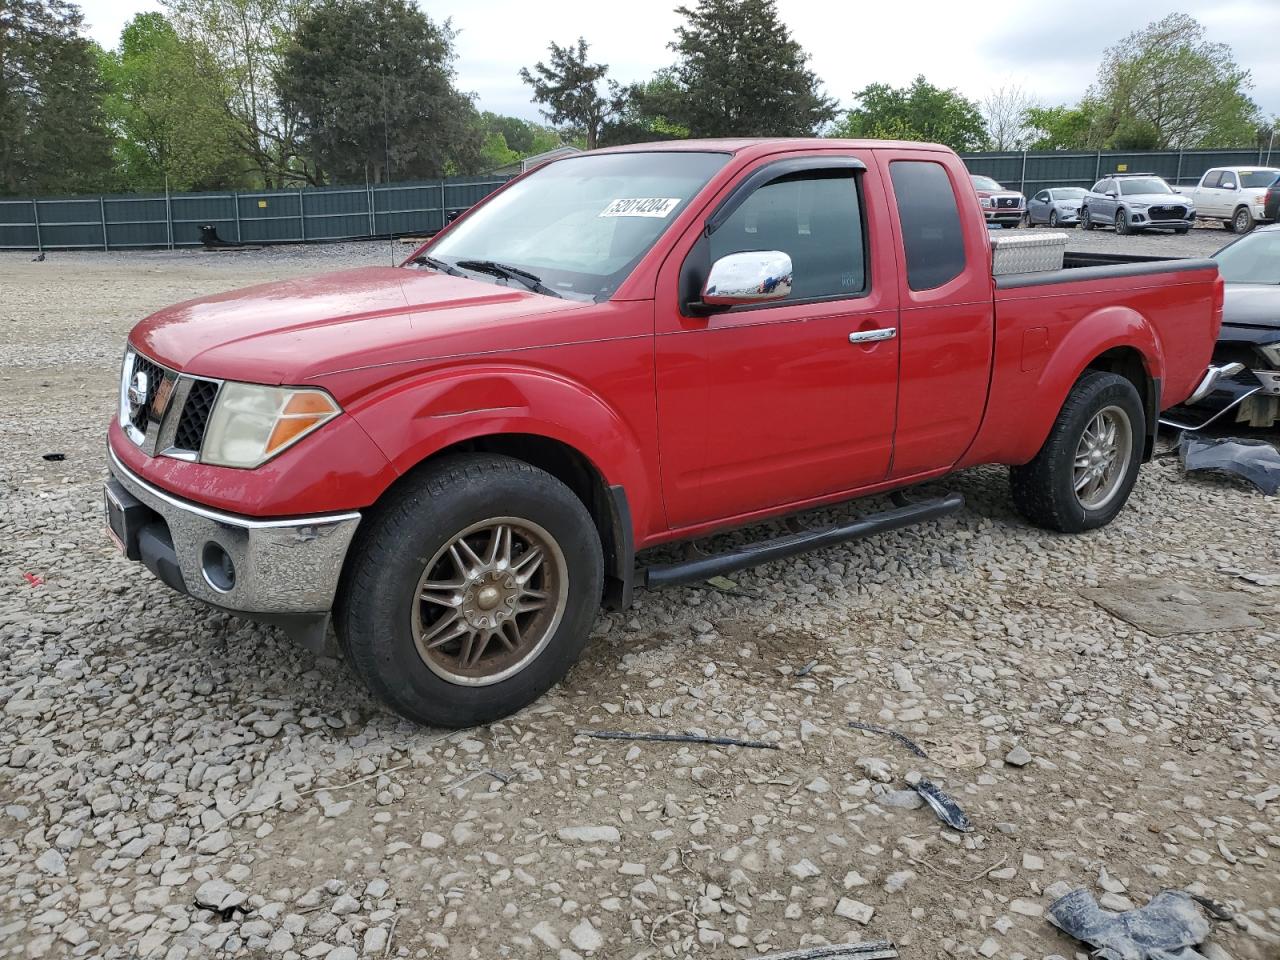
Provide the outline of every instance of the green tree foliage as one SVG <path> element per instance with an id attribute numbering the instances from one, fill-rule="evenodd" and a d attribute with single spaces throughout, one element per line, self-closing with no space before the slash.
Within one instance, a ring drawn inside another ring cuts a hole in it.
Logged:
<path id="1" fill-rule="evenodd" d="M 610 86 L 610 97 L 600 91 L 608 72 L 607 64 L 589 62 L 587 42 L 581 36 L 575 45 L 561 46 L 553 42 L 549 46 L 549 62 L 537 62 L 532 69 L 522 67 L 518 76 L 532 88 L 534 102 L 544 105 L 544 114 L 553 124 L 566 126 L 585 137 L 587 150 L 596 148 L 602 126 L 614 110 L 612 98 L 616 96 L 616 88 Z"/>
<path id="2" fill-rule="evenodd" d="M 454 35 L 448 24 L 436 25 L 409 0 L 323 0 L 300 21 L 295 39 L 284 51 L 276 78 L 283 101 L 298 118 L 305 148 L 317 168 L 337 182 L 369 178 L 375 181 L 439 176 L 478 169 L 485 143 L 471 99 L 453 87 Z"/>
<path id="3" fill-rule="evenodd" d="M 0 193 L 80 192 L 100 187 L 111 168 L 111 141 L 101 105 L 105 90 L 96 48 L 81 35 L 82 15 L 77 7 L 62 0 L 0 0 Z"/>
<path id="4" fill-rule="evenodd" d="M 1239 68 L 1228 45 L 1207 41 L 1204 27 L 1190 16 L 1176 12 L 1129 35 L 1105 52 L 1095 86 L 1089 96 L 1100 104 L 1104 119 L 1097 132 L 1103 146 L 1122 148 L 1187 148 L 1254 145 L 1260 118 L 1258 108 L 1246 92 L 1252 85 L 1249 71 Z"/>
<path id="5" fill-rule="evenodd" d="M 484 139 L 481 170 L 486 171 L 507 165 L 523 158 L 551 150 L 562 144 L 561 135 L 552 128 L 511 116 L 501 115 L 486 111 L 480 114 L 479 121 Z"/>
<path id="6" fill-rule="evenodd" d="M 677 54 L 677 61 L 669 75 L 672 83 L 666 96 L 653 106 L 668 122 L 695 137 L 738 136 L 810 136 L 836 116 L 836 104 L 822 93 L 820 81 L 808 67 L 808 57 L 779 17 L 774 0 L 700 0 L 695 8 L 680 6 L 676 11 L 685 18 L 670 46 Z"/>
<path id="7" fill-rule="evenodd" d="M 202 45 L 179 38 L 169 21 L 160 13 L 141 13 L 128 23 L 122 33 L 119 50 L 103 56 L 103 71 L 108 81 L 107 113 L 118 136 L 116 146 L 117 188 L 127 190 L 186 190 L 236 185 L 239 166 L 235 148 L 235 127 L 226 110 L 226 89 L 211 55 Z"/>
<path id="8" fill-rule="evenodd" d="M 275 81 L 283 51 L 295 34 L 300 20 L 313 0 L 162 0 L 180 37 L 208 48 L 224 81 L 225 108 L 235 125 L 236 149 L 262 185 L 270 187 L 303 181 L 318 183 L 322 180 L 302 155 L 297 119 L 282 103 Z"/>
<path id="9" fill-rule="evenodd" d="M 1099 104 L 1087 99 L 1076 106 L 1033 107 L 1026 110 L 1026 125 L 1029 131 L 1027 148 L 1033 150 L 1080 149 L 1094 149 L 1097 137 L 1097 127 L 1101 120 Z"/>
<path id="10" fill-rule="evenodd" d="M 615 90 L 614 112 L 601 130 L 600 145 L 607 146 L 686 138 L 691 135 L 688 128 L 670 118 L 668 114 L 675 112 L 681 95 L 678 83 L 670 70 L 663 70 L 648 82 L 634 84 Z"/>
<path id="11" fill-rule="evenodd" d="M 831 135 L 843 137 L 910 140 L 941 143 L 960 151 L 980 150 L 987 140 L 987 133 L 978 106 L 953 89 L 942 89 L 931 84 L 918 75 L 909 87 L 897 88 L 881 83 L 872 84 L 854 93 L 855 105 Z"/>

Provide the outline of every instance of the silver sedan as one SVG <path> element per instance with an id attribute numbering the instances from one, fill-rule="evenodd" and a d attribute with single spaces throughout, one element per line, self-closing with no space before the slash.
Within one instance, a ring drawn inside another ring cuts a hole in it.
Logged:
<path id="1" fill-rule="evenodd" d="M 1088 191 L 1080 188 L 1069 187 L 1041 189 L 1028 200 L 1025 217 L 1028 227 L 1043 223 L 1052 227 L 1067 226 L 1074 227 L 1079 221 L 1081 202 Z"/>

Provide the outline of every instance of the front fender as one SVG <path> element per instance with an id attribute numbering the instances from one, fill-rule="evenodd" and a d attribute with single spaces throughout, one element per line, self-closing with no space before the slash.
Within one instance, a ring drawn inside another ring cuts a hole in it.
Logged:
<path id="1" fill-rule="evenodd" d="M 621 485 L 625 489 L 635 523 L 653 522 L 660 503 L 644 453 L 655 445 L 641 436 L 647 419 L 635 410 L 618 409 L 586 385 L 555 372 L 531 366 L 503 364 L 474 364 L 429 372 L 401 380 L 349 410 L 401 476 L 434 454 L 465 441 L 498 434 L 521 434 L 539 436 L 563 443 L 588 459 L 609 486 Z M 653 419 L 652 391 L 646 394 L 634 381 L 625 393 Z"/>

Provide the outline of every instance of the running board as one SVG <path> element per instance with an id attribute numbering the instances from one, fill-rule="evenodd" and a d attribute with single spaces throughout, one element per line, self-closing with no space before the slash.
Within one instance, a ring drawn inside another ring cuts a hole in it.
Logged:
<path id="1" fill-rule="evenodd" d="M 949 515 L 963 509 L 964 499 L 960 493 L 950 493 L 943 497 L 902 506 L 867 516 L 848 524 L 791 534 L 755 543 L 734 551 L 680 562 L 643 568 L 641 572 L 643 584 L 649 588 L 669 586 L 705 580 L 713 576 L 726 574 L 809 551 L 894 530 Z"/>

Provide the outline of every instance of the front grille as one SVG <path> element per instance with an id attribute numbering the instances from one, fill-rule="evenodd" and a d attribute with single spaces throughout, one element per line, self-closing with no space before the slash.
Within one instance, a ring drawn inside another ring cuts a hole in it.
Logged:
<path id="1" fill-rule="evenodd" d="M 142 355 L 136 354 L 133 369 L 130 375 L 131 382 L 140 372 L 145 376 L 147 384 L 145 401 L 135 409 L 130 409 L 130 421 L 133 427 L 142 434 L 146 432 L 147 424 L 157 392 L 164 378 L 164 369 Z"/>
<path id="2" fill-rule="evenodd" d="M 1151 220 L 1179 220 L 1186 219 L 1187 212 L 1185 206 L 1175 205 L 1162 205 L 1149 207 L 1148 215 Z"/>
<path id="3" fill-rule="evenodd" d="M 1001 208 L 1016 208 L 1018 205 L 1018 199 L 1011 197 L 1001 197 L 996 199 L 997 206 Z"/>
<path id="4" fill-rule="evenodd" d="M 208 422 L 220 385 L 214 381 L 194 378 L 179 420 L 174 440 L 174 447 L 180 450 L 198 452 L 201 447 Z"/>

